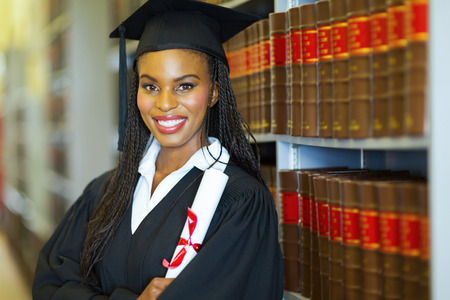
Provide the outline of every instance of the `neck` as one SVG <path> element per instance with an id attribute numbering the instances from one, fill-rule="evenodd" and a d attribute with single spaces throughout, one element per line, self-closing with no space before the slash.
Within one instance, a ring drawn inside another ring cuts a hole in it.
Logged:
<path id="1" fill-rule="evenodd" d="M 160 172 L 164 174 L 169 174 L 181 168 L 201 147 L 205 145 L 209 145 L 208 141 L 206 137 L 202 143 L 199 142 L 194 145 L 190 144 L 183 147 L 167 147 L 161 146 L 161 148 L 155 163 L 156 171 Z"/>

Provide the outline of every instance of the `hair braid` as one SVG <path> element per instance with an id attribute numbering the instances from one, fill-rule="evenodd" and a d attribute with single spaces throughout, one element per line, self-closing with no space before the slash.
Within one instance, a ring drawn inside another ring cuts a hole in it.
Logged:
<path id="1" fill-rule="evenodd" d="M 122 219 L 132 200 L 134 188 L 138 178 L 138 168 L 144 149 L 149 137 L 149 131 L 140 117 L 136 102 L 138 83 L 137 73 L 135 72 L 132 80 L 130 97 L 128 103 L 128 112 L 126 128 L 124 139 L 124 151 L 120 155 L 119 163 L 118 167 L 111 176 L 106 191 L 99 204 L 94 211 L 88 224 L 87 235 L 83 247 L 80 265 L 84 282 L 98 282 L 93 270 L 94 265 L 102 259 L 113 238 L 115 231 Z"/>

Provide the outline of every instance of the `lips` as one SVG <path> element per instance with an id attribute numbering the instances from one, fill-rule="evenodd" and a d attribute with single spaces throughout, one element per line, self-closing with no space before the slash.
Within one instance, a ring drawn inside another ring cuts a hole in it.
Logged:
<path id="1" fill-rule="evenodd" d="M 177 115 L 169 115 L 165 116 L 159 116 L 153 117 L 153 120 L 154 118 L 157 129 L 162 133 L 167 134 L 171 134 L 176 132 L 182 128 L 185 123 L 187 119 L 186 117 Z"/>

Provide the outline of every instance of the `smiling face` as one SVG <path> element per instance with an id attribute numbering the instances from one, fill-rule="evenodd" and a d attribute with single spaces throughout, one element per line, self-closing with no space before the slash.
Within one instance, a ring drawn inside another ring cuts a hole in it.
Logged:
<path id="1" fill-rule="evenodd" d="M 180 149 L 191 154 L 202 147 L 207 140 L 200 141 L 202 125 L 209 102 L 212 81 L 208 68 L 206 55 L 189 50 L 172 49 L 168 50 L 147 53 L 138 58 L 138 66 L 139 86 L 137 96 L 137 104 L 143 120 L 153 135 L 163 147 Z M 215 88 L 212 106 L 217 100 L 217 90 Z"/>

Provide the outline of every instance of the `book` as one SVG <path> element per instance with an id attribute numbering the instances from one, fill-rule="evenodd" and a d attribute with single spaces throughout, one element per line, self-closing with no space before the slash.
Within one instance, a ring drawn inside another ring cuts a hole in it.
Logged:
<path id="1" fill-rule="evenodd" d="M 419 136 L 424 135 L 425 129 L 425 114 L 427 110 L 427 65 L 428 19 L 428 0 L 410 0 L 406 2 L 406 13 L 407 17 L 406 28 L 407 39 L 406 54 L 406 91 L 404 111 L 405 112 L 404 123 L 405 134 Z"/>
<path id="2" fill-rule="evenodd" d="M 302 89 L 301 85 L 302 67 L 302 37 L 300 27 L 300 9 L 299 6 L 288 9 L 289 23 L 289 31 L 290 59 L 289 68 L 290 72 L 288 78 L 289 78 L 290 96 L 290 104 L 288 108 L 288 120 L 289 134 L 293 136 L 301 136 L 301 115 L 302 117 L 301 109 Z"/>
<path id="3" fill-rule="evenodd" d="M 322 297 L 322 293 L 320 271 L 319 236 L 318 204 L 316 200 L 316 197 L 314 185 L 314 178 L 320 176 L 323 172 L 311 172 L 308 174 L 309 188 L 310 203 L 311 227 L 311 246 L 310 250 L 311 254 L 311 300 L 320 300 Z"/>
<path id="4" fill-rule="evenodd" d="M 287 119 L 287 101 L 288 97 L 287 86 L 287 66 L 286 27 L 287 13 L 285 12 L 269 13 L 270 46 L 271 82 L 270 80 L 271 92 L 271 133 L 276 134 L 288 134 Z"/>
<path id="5" fill-rule="evenodd" d="M 381 269 L 381 259 L 379 251 L 381 242 L 380 239 L 379 213 L 376 189 L 375 185 L 376 181 L 367 180 L 369 181 L 362 181 L 358 183 L 358 194 L 360 213 L 361 254 L 361 300 L 378 300 L 381 288 L 381 279 L 380 275 Z"/>
<path id="6" fill-rule="evenodd" d="M 421 240 L 420 247 L 421 248 L 420 253 L 421 268 L 420 273 L 420 283 L 419 283 L 421 292 L 420 293 L 421 299 L 425 300 L 430 299 L 430 272 L 429 268 L 430 252 L 430 237 L 429 214 L 428 184 L 424 183 L 420 183 L 417 187 L 420 201 L 420 226 L 421 230 L 420 235 Z"/>
<path id="7" fill-rule="evenodd" d="M 264 19 L 258 22 L 259 31 L 260 39 L 260 73 L 260 101 L 261 105 L 260 110 L 260 117 L 261 121 L 260 128 L 260 133 L 270 133 L 271 115 L 271 93 L 270 82 L 271 78 L 270 57 L 270 42 L 269 21 L 268 19 Z"/>
<path id="8" fill-rule="evenodd" d="M 284 286 L 286 290 L 298 292 L 300 289 L 300 234 L 301 208 L 298 171 L 292 170 L 281 170 L 278 172 L 279 178 L 279 192 L 281 208 L 282 243 L 284 268 Z"/>
<path id="9" fill-rule="evenodd" d="M 402 299 L 422 299 L 420 292 L 420 279 L 421 269 L 420 252 L 421 248 L 420 245 L 421 241 L 420 234 L 420 209 L 421 207 L 417 182 L 405 182 L 398 184 L 400 219 L 400 230 L 401 234 L 400 239 L 402 259 L 403 259 L 402 268 L 402 277 L 403 281 L 402 288 Z"/>
<path id="10" fill-rule="evenodd" d="M 316 3 L 317 24 L 318 34 L 318 53 L 319 57 L 318 68 L 318 90 L 319 88 L 318 97 L 318 113 L 319 137 L 332 137 L 332 80 L 333 58 L 331 32 L 330 17 L 330 0 L 322 0 L 317 2 Z"/>
<path id="11" fill-rule="evenodd" d="M 309 185 L 309 175 L 308 175 L 310 171 L 306 170 L 300 170 L 299 173 L 300 197 L 301 199 L 301 255 L 301 294 L 306 297 L 310 298 L 312 293 L 311 288 L 311 203 Z"/>
<path id="12" fill-rule="evenodd" d="M 405 0 L 388 0 L 387 3 L 388 27 L 388 76 L 389 80 L 388 89 L 388 128 L 390 136 L 401 136 L 404 132 L 403 127 L 404 123 L 403 119 L 404 115 L 405 93 L 405 62 L 406 46 L 407 42 L 406 37 L 406 30 L 405 13 L 406 11 Z"/>
<path id="13" fill-rule="evenodd" d="M 374 137 L 383 137 L 388 135 L 388 118 L 387 120 L 388 110 L 387 106 L 388 100 L 388 35 L 387 12 L 387 5 L 386 0 L 371 0 L 370 5 L 371 18 L 372 54 L 373 89 L 372 95 L 373 99 L 372 114 L 372 132 Z"/>
<path id="14" fill-rule="evenodd" d="M 347 0 L 331 0 L 331 19 L 333 50 L 333 69 L 332 90 L 333 100 L 332 107 L 333 129 L 333 138 L 349 138 L 348 122 L 349 118 L 348 112 L 349 104 L 349 60 L 348 37 L 347 6 Z"/>
<path id="15" fill-rule="evenodd" d="M 318 96 L 318 88 L 317 84 L 318 72 L 317 66 L 318 60 L 318 34 L 316 24 L 316 12 L 314 3 L 300 5 L 301 24 L 302 52 L 302 70 L 301 83 L 302 87 L 301 108 L 301 136 L 308 137 L 314 137 L 318 136 L 317 110 Z"/>
<path id="16" fill-rule="evenodd" d="M 350 92 L 349 115 L 349 138 L 366 138 L 371 136 L 371 109 L 372 101 L 371 97 L 372 83 L 371 65 L 372 55 L 370 12 L 370 5 L 368 0 L 348 0 L 348 27 L 350 75 Z"/>
<path id="17" fill-rule="evenodd" d="M 319 243 L 320 276 L 320 282 L 322 298 L 325 299 L 329 299 L 329 278 L 330 274 L 329 267 L 329 237 L 330 233 L 329 212 L 329 207 L 327 199 L 327 192 L 326 185 L 327 175 L 322 175 L 313 177 L 315 194 L 317 206 L 317 212 Z"/>
<path id="18" fill-rule="evenodd" d="M 402 261 L 400 243 L 400 215 L 398 195 L 395 182 L 380 182 L 376 184 L 378 202 L 380 214 L 380 236 L 381 245 L 380 249 L 381 263 L 381 279 L 382 285 L 381 289 L 382 299 L 402 299 Z"/>

